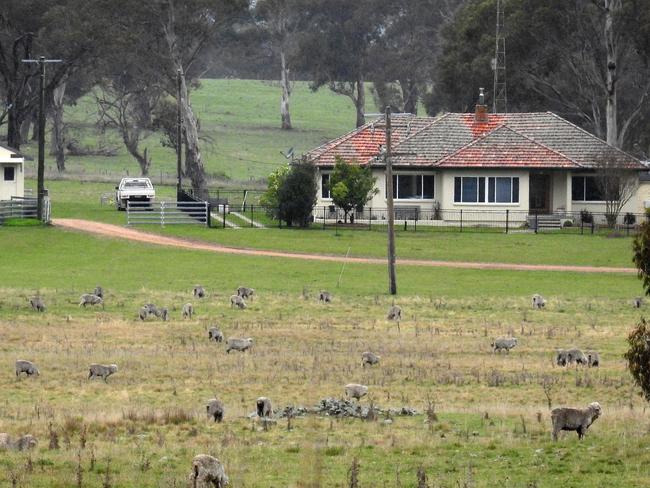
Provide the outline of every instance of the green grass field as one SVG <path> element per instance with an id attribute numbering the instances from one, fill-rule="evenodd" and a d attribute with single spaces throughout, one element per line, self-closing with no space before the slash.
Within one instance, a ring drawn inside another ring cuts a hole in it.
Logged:
<path id="1" fill-rule="evenodd" d="M 399 329 L 384 318 L 392 299 L 385 294 L 385 266 L 347 265 L 340 287 L 336 286 L 341 267 L 337 264 L 219 255 L 101 239 L 48 227 L 1 227 L 0 232 L 2 291 L 0 295 L 0 333 L 2 344 L 0 431 L 16 436 L 31 432 L 40 442 L 31 453 L 5 452 L 0 458 L 0 486 L 72 487 L 81 486 L 146 487 L 185 486 L 192 457 L 200 452 L 214 454 L 224 462 L 234 487 L 344 487 L 353 458 L 360 459 L 359 486 L 412 487 L 420 465 L 427 472 L 431 487 L 601 487 L 648 486 L 647 414 L 621 358 L 627 332 L 640 316 L 629 300 L 641 292 L 637 278 L 626 275 L 399 268 L 400 292 L 397 302 L 405 311 Z M 267 432 L 247 417 L 259 395 L 269 396 L 278 409 L 290 404 L 310 406 L 326 396 L 340 397 L 347 382 L 360 382 L 370 386 L 370 396 L 360 401 L 386 407 L 414 406 L 420 415 L 370 421 L 309 416 L 280 421 Z M 583 443 L 569 433 L 553 444 L 543 383 L 551 384 L 552 404 L 584 405 L 597 399 L 603 406 L 604 416 L 593 425 Z M 552 367 L 554 350 L 575 345 L 600 351 L 603 365 L 594 370 Z M 226 355 L 222 346 L 207 342 L 206 327 L 217 323 L 228 336 L 254 337 L 253 353 Z M 78 296 L 100 283 L 107 291 L 106 310 L 78 308 Z M 147 301 L 170 307 L 170 322 L 137 321 L 137 308 Z M 228 297 L 240 283 L 255 287 L 258 295 L 243 312 L 228 307 Z M 90 362 L 118 363 L 120 370 L 105 383 L 85 379 Z M 16 380 L 11 366 L 16 358 L 33 359 L 41 368 L 41 377 Z M 203 402 L 217 394 L 228 408 L 223 425 L 207 421 Z M 488 345 L 495 336 L 515 334 L 521 343 L 510 354 L 494 355 Z M 383 356 L 379 366 L 362 370 L 358 360 L 362 350 L 372 350 Z M 39 291 L 49 308 L 43 315 L 28 310 L 27 298 Z M 547 309 L 535 312 L 529 308 L 530 295 L 536 291 L 548 297 Z M 192 320 L 180 320 L 180 305 L 192 300 L 198 313 Z M 203 300 L 192 299 L 190 289 L 196 283 L 204 284 L 210 296 Z M 317 290 L 328 289 L 335 295 L 332 306 L 317 303 Z M 426 402 L 435 404 L 436 417 L 427 422 Z M 48 448 L 55 438 L 60 449 Z"/>

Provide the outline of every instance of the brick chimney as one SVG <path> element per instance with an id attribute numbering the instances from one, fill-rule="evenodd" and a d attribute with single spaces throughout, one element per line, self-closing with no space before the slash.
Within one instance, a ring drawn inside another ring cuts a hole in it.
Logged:
<path id="1" fill-rule="evenodd" d="M 475 121 L 481 123 L 488 122 L 489 118 L 487 106 L 485 104 L 484 88 L 479 88 L 479 99 L 476 105 L 475 110 Z"/>

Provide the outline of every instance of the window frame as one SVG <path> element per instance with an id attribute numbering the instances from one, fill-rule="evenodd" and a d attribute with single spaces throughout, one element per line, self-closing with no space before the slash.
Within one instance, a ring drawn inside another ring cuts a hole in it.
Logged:
<path id="1" fill-rule="evenodd" d="M 393 200 L 417 202 L 426 201 L 434 201 L 436 192 L 435 186 L 436 178 L 435 173 L 421 173 L 399 172 L 395 172 L 393 175 Z M 420 192 L 420 197 L 403 198 L 399 197 L 399 176 L 419 177 L 419 183 L 416 179 L 416 188 L 419 188 Z M 431 197 L 424 197 L 424 177 L 432 177 L 432 192 Z M 387 197 L 387 192 L 385 192 L 385 193 Z"/>
<path id="2" fill-rule="evenodd" d="M 504 206 L 519 206 L 521 202 L 520 197 L 521 183 L 520 185 L 521 176 L 514 176 L 495 175 L 491 176 L 454 176 L 453 204 L 458 205 Z M 510 201 L 506 202 L 502 202 L 496 201 L 497 197 L 497 179 L 506 179 L 510 181 Z M 476 201 L 463 201 L 463 179 L 472 179 L 476 180 Z M 494 201 L 491 201 L 491 192 L 493 192 Z M 460 195 L 457 194 L 460 188 Z"/>
<path id="3" fill-rule="evenodd" d="M 331 193 L 330 183 L 331 179 L 331 172 L 322 172 L 321 175 L 320 189 L 321 193 L 321 199 L 324 200 L 332 200 Z M 327 178 L 327 196 L 325 196 L 324 191 L 324 181 L 326 176 Z"/>
<path id="4" fill-rule="evenodd" d="M 600 200 L 587 199 L 587 178 L 591 178 L 594 181 L 596 177 L 592 175 L 571 175 L 571 202 L 590 203 L 601 204 L 607 201 L 602 195 Z M 575 199 L 573 190 L 574 182 L 578 178 L 582 179 L 582 199 Z"/>
<path id="5" fill-rule="evenodd" d="M 16 182 L 17 180 L 17 175 L 16 166 L 8 165 L 4 165 L 3 168 L 3 182 Z M 13 172 L 13 178 L 11 179 L 7 179 L 7 170 L 12 170 Z"/>

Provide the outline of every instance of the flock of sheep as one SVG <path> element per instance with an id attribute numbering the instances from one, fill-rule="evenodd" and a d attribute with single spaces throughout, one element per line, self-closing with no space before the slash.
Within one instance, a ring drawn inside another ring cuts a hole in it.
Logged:
<path id="1" fill-rule="evenodd" d="M 556 441 L 560 430 L 576 431 L 581 440 L 590 426 L 603 413 L 599 403 L 593 402 L 583 409 L 562 407 L 553 409 L 551 413 L 552 429 L 552 438 Z M 198 482 L 224 488 L 228 482 L 228 478 L 220 461 L 212 456 L 202 454 L 193 458 L 191 478 L 194 483 Z M 558 366 L 583 365 L 590 367 L 598 367 L 601 361 L 597 351 L 588 351 L 584 353 L 579 349 L 558 350 L 555 361 Z M 229 338 L 225 340 L 223 332 L 215 325 L 208 329 L 208 340 L 226 344 L 226 353 L 233 351 L 244 352 L 251 349 L 254 342 L 252 338 Z M 11 448 L 22 450 L 33 448 L 36 444 L 36 439 L 29 434 L 14 441 L 6 434 L 0 432 L 0 448 Z M 246 309 L 248 300 L 252 301 L 255 295 L 255 289 L 241 286 L 230 298 L 230 305 L 239 309 Z M 146 304 L 139 309 L 138 316 L 143 321 L 151 317 L 169 321 L 169 310 L 165 307 L 159 307 L 153 304 Z M 89 367 L 88 379 L 101 378 L 106 382 L 111 375 L 117 373 L 119 367 L 115 364 L 106 365 L 93 363 Z M 205 406 L 208 418 L 221 423 L 225 415 L 225 405 L 219 398 L 211 398 Z M 81 295 L 79 305 L 81 307 L 100 305 L 104 307 L 104 292 L 101 286 L 97 286 L 93 292 Z M 263 421 L 269 421 L 274 414 L 271 400 L 267 397 L 259 397 L 255 403 L 257 417 Z M 18 359 L 15 364 L 15 375 L 39 376 L 40 372 L 37 366 L 29 360 Z M 494 352 L 508 352 L 519 344 L 516 337 L 499 337 L 491 343 Z M 369 389 L 366 385 L 351 383 L 344 386 L 345 395 L 358 401 L 368 394 Z M 370 351 L 366 351 L 361 354 L 361 367 L 372 366 L 380 363 L 381 357 Z M 44 312 L 46 308 L 43 298 L 37 295 L 29 299 L 32 309 L 38 312 Z M 393 303 L 388 312 L 387 319 L 399 322 L 402 318 L 402 309 Z M 195 310 L 191 303 L 185 303 L 181 309 L 182 319 L 191 319 Z M 538 293 L 532 296 L 532 308 L 543 309 L 547 301 Z M 332 294 L 327 291 L 319 291 L 318 300 L 326 305 L 333 302 Z M 202 286 L 196 285 L 191 292 L 194 297 L 200 299 L 206 297 L 206 291 Z M 641 306 L 641 298 L 636 298 L 632 304 L 637 308 Z"/>

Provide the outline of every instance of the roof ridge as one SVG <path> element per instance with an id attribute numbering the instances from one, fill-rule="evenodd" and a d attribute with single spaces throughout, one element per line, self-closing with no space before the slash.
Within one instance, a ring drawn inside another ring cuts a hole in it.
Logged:
<path id="1" fill-rule="evenodd" d="M 506 121 L 502 126 L 523 137 L 533 143 L 541 147 L 566 159 L 579 167 L 585 167 L 575 160 L 566 155 L 559 151 L 552 148 L 541 142 L 540 142 L 533 138 L 509 126 Z"/>
<path id="2" fill-rule="evenodd" d="M 354 134 L 360 132 L 365 129 L 375 124 L 379 120 L 383 119 L 383 116 L 379 116 L 379 117 L 369 122 L 367 122 L 363 125 L 355 128 L 344 134 L 334 139 L 324 143 L 311 150 L 307 153 L 303 155 L 305 156 L 310 153 L 312 153 L 331 144 L 327 150 L 330 150 L 338 146 L 350 138 Z M 318 155 L 315 159 L 321 156 L 322 155 Z M 335 141 L 336 141 L 333 145 L 332 143 Z"/>
<path id="3" fill-rule="evenodd" d="M 442 164 L 446 160 L 457 154 L 461 151 L 472 146 L 480 141 L 484 140 L 488 135 L 493 134 L 497 130 L 503 127 L 513 130 L 507 127 L 505 123 L 499 125 L 493 129 L 483 134 L 469 142 L 469 143 L 462 146 L 456 150 L 445 156 L 439 159 L 433 166 L 438 166 Z"/>

